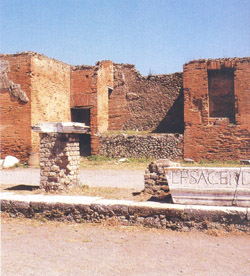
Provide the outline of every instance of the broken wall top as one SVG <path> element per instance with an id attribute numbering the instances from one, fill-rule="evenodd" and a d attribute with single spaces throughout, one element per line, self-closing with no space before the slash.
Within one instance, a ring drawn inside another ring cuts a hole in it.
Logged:
<path id="1" fill-rule="evenodd" d="M 236 63 L 240 62 L 241 63 L 246 62 L 250 62 L 250 57 L 244 57 L 240 58 L 236 57 L 234 58 L 227 58 L 209 59 L 201 59 L 189 61 L 189 62 L 184 64 L 183 66 L 185 69 L 185 66 L 196 63 L 199 64 L 206 63 L 208 67 L 208 69 L 222 69 L 224 65 L 227 68 L 232 68 L 234 67 Z M 213 65 L 215 64 L 215 62 L 218 68 L 214 68 Z"/>

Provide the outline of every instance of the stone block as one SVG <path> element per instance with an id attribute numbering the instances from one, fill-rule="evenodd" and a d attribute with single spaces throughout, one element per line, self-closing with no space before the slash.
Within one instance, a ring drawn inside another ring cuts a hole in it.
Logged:
<path id="1" fill-rule="evenodd" d="M 247 168 L 203 168 L 201 167 L 197 168 L 184 167 L 180 168 L 166 168 L 166 179 L 167 177 L 169 187 L 174 203 L 187 204 L 217 205 L 228 206 L 236 205 L 237 206 L 250 206 L 250 170 Z"/>

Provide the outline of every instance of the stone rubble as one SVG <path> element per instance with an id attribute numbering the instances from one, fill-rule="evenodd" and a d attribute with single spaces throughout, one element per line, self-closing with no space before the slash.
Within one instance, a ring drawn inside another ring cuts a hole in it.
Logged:
<path id="1" fill-rule="evenodd" d="M 145 188 L 144 187 L 143 193 L 149 194 L 153 196 L 155 198 L 161 201 L 172 203 L 172 199 L 167 179 L 166 177 L 165 168 L 174 165 L 178 166 L 179 164 L 171 161 L 167 159 L 159 159 L 161 160 L 154 161 L 149 164 L 148 167 L 145 172 L 144 178 Z"/>
<path id="2" fill-rule="evenodd" d="M 99 154 L 102 155 L 112 157 L 121 157 L 144 158 L 142 157 L 159 159 L 160 158 L 168 158 L 174 160 L 182 159 L 183 155 L 183 134 L 148 134 L 144 135 L 140 134 L 135 135 L 121 134 L 106 135 L 102 134 L 100 137 L 100 145 Z"/>

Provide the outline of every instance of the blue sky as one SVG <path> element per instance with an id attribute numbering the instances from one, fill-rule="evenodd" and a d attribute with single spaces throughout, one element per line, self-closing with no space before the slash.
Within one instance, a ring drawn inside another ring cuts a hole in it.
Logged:
<path id="1" fill-rule="evenodd" d="M 181 71 L 183 64 L 193 59 L 227 57 L 239 57 L 250 56 L 250 0 L 131 0 L 0 0 L 0 53 L 14 53 L 24 51 L 35 51 L 73 65 L 79 65 L 83 64 L 94 65 L 96 61 L 107 59 L 120 63 L 130 63 L 135 64 L 137 69 L 145 76 L 150 72 L 154 74 L 163 74 Z"/>

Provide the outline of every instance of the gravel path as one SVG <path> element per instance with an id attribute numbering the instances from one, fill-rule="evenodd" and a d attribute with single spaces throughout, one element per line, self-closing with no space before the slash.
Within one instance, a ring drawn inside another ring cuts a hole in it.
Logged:
<path id="1" fill-rule="evenodd" d="M 130 188 L 134 188 L 140 190 L 144 189 L 144 170 L 106 170 L 102 169 L 100 170 L 80 169 L 80 179 L 81 183 L 87 185 L 91 187 L 107 187 Z M 0 180 L 1 184 L 14 184 L 39 185 L 40 169 L 28 168 L 25 169 L 21 168 L 16 169 L 2 170 L 0 172 Z"/>
<path id="2" fill-rule="evenodd" d="M 70 224 L 51 222 L 43 223 L 25 219 L 14 219 L 2 218 L 2 245 L 1 249 L 2 261 L 1 276 L 71 276 L 114 276 L 128 276 L 169 276 L 176 275 L 209 276 L 213 275 L 220 276 L 245 276 L 250 275 L 250 236 L 244 235 L 231 235 L 214 236 L 194 231 L 186 233 L 181 233 L 168 230 L 147 229 L 136 227 L 107 226 L 87 224 Z"/>

